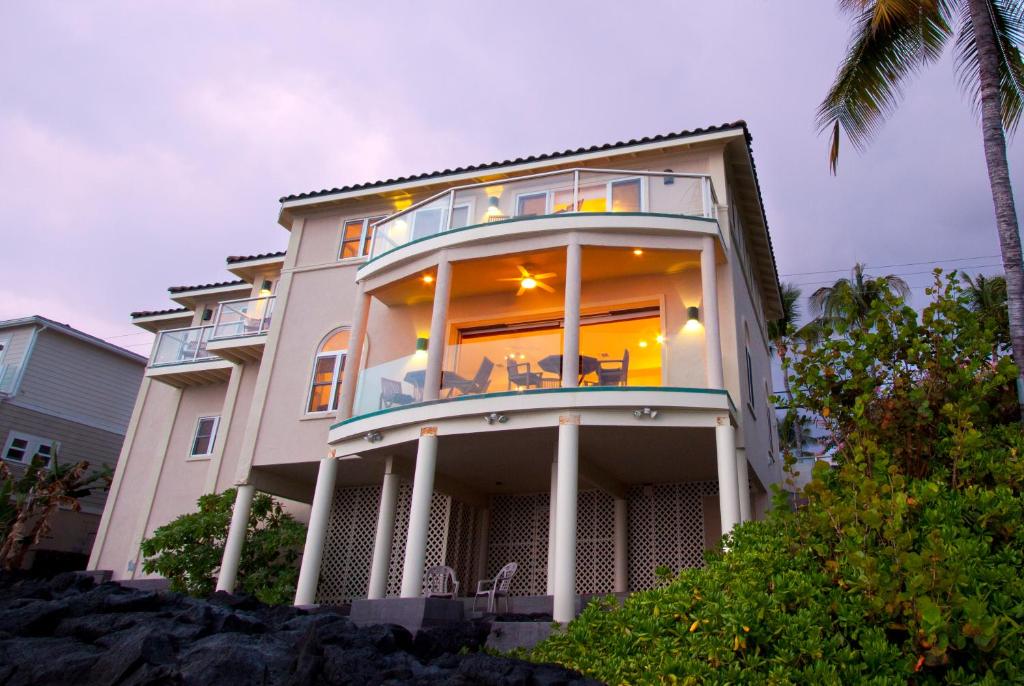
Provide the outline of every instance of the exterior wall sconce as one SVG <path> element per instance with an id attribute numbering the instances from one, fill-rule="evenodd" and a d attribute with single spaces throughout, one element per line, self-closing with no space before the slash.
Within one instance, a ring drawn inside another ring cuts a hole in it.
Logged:
<path id="1" fill-rule="evenodd" d="M 416 339 L 415 348 L 416 352 L 426 352 L 428 349 L 428 338 L 424 337 L 419 337 Z"/>
<path id="2" fill-rule="evenodd" d="M 645 408 L 640 408 L 633 411 L 633 415 L 638 419 L 649 418 L 653 420 L 658 416 L 658 410 L 647 407 L 643 407 Z"/>
<path id="3" fill-rule="evenodd" d="M 370 431 L 363 437 L 367 442 L 372 444 L 380 441 L 383 439 L 383 435 L 378 431 Z"/>
<path id="4" fill-rule="evenodd" d="M 202 317 L 202 321 L 209 321 L 212 319 L 213 313 L 212 309 L 208 308 L 205 308 Z"/>
<path id="5" fill-rule="evenodd" d="M 676 179 L 672 176 L 664 176 L 663 179 L 663 185 L 673 185 Z M 672 173 L 673 170 L 669 168 L 663 171 L 667 173 Z"/>
<path id="6" fill-rule="evenodd" d="M 497 423 L 502 424 L 508 422 L 508 417 L 505 415 L 493 412 L 484 416 L 484 420 L 490 425 Z"/>
<path id="7" fill-rule="evenodd" d="M 260 294 L 264 296 L 269 296 L 272 292 L 272 284 L 270 280 L 264 280 L 261 285 Z"/>
<path id="8" fill-rule="evenodd" d="M 688 321 L 693 321 L 695 322 L 699 321 L 699 308 L 696 306 L 691 306 L 687 308 L 687 317 Z"/>

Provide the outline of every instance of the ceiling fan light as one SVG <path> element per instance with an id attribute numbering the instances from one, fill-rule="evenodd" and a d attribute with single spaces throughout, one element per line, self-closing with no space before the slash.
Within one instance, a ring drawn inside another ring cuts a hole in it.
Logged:
<path id="1" fill-rule="evenodd" d="M 537 285 L 537 281 L 532 277 L 524 277 L 520 283 L 523 288 L 528 289 L 534 289 Z"/>

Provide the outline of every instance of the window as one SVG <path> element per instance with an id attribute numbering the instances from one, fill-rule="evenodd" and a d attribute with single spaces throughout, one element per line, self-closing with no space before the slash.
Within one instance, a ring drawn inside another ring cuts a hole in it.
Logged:
<path id="1" fill-rule="evenodd" d="M 203 457 L 211 455 L 213 453 L 220 416 L 210 416 L 208 417 L 200 417 L 197 422 L 196 430 L 190 454 L 193 457 Z"/>
<path id="2" fill-rule="evenodd" d="M 3 458 L 9 461 L 29 465 L 32 459 L 37 456 L 41 459 L 44 466 L 48 466 L 51 461 L 56 443 L 52 440 L 12 431 L 8 436 L 3 452 Z"/>
<path id="3" fill-rule="evenodd" d="M 337 409 L 338 394 L 343 374 L 350 333 L 347 328 L 337 330 L 328 335 L 319 348 L 315 359 L 310 391 L 306 412 L 318 412 L 333 411 Z"/>
<path id="4" fill-rule="evenodd" d="M 348 220 L 343 225 L 339 259 L 348 259 L 368 255 L 371 247 L 374 224 L 382 220 L 384 216 L 376 216 L 367 218 Z"/>
<path id="5" fill-rule="evenodd" d="M 574 209 L 573 202 L 574 192 L 572 188 L 527 193 L 517 196 L 516 209 L 516 216 L 535 216 L 568 212 L 643 212 L 643 181 L 640 177 L 624 178 L 598 183 L 580 183 L 576 192 L 576 204 Z"/>

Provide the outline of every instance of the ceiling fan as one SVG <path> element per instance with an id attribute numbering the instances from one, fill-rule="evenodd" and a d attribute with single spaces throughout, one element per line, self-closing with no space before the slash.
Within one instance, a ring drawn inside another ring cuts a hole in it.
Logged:
<path id="1" fill-rule="evenodd" d="M 542 281 L 557 275 L 551 272 L 540 274 L 532 274 L 526 266 L 516 265 L 521 275 L 517 277 L 500 278 L 499 281 L 512 281 L 519 282 L 520 287 L 516 295 L 520 296 L 528 290 L 539 288 L 553 294 L 556 290 Z"/>

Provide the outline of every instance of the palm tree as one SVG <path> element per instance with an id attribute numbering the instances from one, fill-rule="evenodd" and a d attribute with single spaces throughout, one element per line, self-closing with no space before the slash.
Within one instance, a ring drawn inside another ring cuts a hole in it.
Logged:
<path id="1" fill-rule="evenodd" d="M 1024 36 L 1024 2 L 1020 0 L 839 0 L 840 7 L 854 15 L 854 35 L 847 55 L 830 90 L 818 110 L 819 130 L 830 131 L 830 164 L 834 174 L 837 165 L 841 130 L 855 147 L 863 149 L 887 116 L 895 112 L 904 84 L 924 66 L 937 60 L 948 43 L 952 40 L 960 85 L 979 108 L 984 149 L 1008 291 L 1009 329 L 1013 355 L 1021 369 L 1018 388 L 1024 390 L 1024 262 L 1007 162 L 1005 132 L 1016 129 L 1024 104 L 1024 63 L 1018 46 Z M 1024 394 L 1019 393 L 1022 415 L 1024 411 Z"/>
<path id="2" fill-rule="evenodd" d="M 798 417 L 793 406 L 793 397 L 790 382 L 788 349 L 797 335 L 794 329 L 795 322 L 799 319 L 801 312 L 801 298 L 802 292 L 799 286 L 791 283 L 781 284 L 782 308 L 783 316 L 779 319 L 768 324 L 769 338 L 781 361 L 784 390 L 787 397 L 787 418 L 779 432 L 792 433 L 792 440 L 783 440 L 782 444 L 792 447 L 798 455 L 802 455 L 803 437 L 799 422 L 790 420 L 790 417 Z"/>
<path id="3" fill-rule="evenodd" d="M 969 307 L 994 326 L 996 335 L 996 343 L 993 350 L 993 361 L 997 358 L 1000 350 L 1008 347 L 1010 342 L 1007 303 L 1007 287 L 1005 277 L 1001 276 L 986 277 L 980 274 L 972 278 L 968 273 L 960 272 L 966 284 L 965 292 L 968 299 Z"/>
<path id="4" fill-rule="evenodd" d="M 874 303 L 887 293 L 892 293 L 904 300 L 910 295 L 910 288 L 903 279 L 893 274 L 875 278 L 865 274 L 865 265 L 856 262 L 852 270 L 850 278 L 841 278 L 832 285 L 819 288 L 809 297 L 809 304 L 816 321 L 831 325 L 840 331 L 855 327 L 863 326 Z"/>

